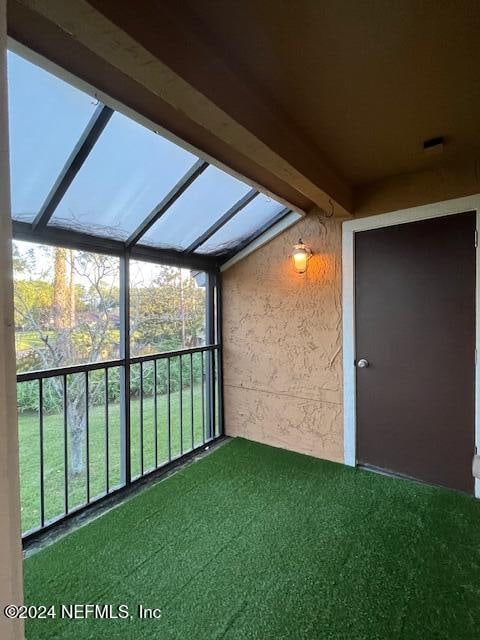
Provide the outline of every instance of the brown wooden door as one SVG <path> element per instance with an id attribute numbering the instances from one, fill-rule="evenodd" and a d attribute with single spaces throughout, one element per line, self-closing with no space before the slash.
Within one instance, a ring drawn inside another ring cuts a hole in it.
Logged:
<path id="1" fill-rule="evenodd" d="M 460 214 L 357 233 L 355 237 L 356 297 L 357 459 L 358 463 L 473 494 L 474 484 L 471 467 L 474 451 L 475 297 L 475 212 Z M 359 368 L 359 359 L 367 359 L 368 367 Z"/>

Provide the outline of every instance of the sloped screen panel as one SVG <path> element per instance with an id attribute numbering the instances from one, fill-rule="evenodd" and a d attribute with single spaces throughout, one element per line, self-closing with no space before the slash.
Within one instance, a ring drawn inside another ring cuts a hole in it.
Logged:
<path id="1" fill-rule="evenodd" d="M 54 213 L 49 225 L 73 229 L 94 235 L 122 240 L 126 240 L 129 236 L 194 164 L 198 158 L 180 147 L 116 111 Z"/>
<path id="2" fill-rule="evenodd" d="M 192 184 L 147 233 L 139 240 L 139 244 L 157 247 L 184 250 L 199 237 L 250 190 L 250 186 L 210 165 Z"/>
<path id="3" fill-rule="evenodd" d="M 8 76 L 11 188 L 13 219 L 31 223 L 35 218 L 97 107 L 96 100 L 46 71 L 9 50 L 8 55 Z"/>
<path id="4" fill-rule="evenodd" d="M 232 255 L 244 242 L 276 221 L 283 211 L 283 205 L 258 192 L 245 182 L 201 160 L 193 153 L 124 115 L 98 103 L 96 99 L 15 52 L 8 51 L 8 66 L 12 208 L 16 232 L 24 237 L 57 240 L 72 235 L 72 242 L 99 249 L 109 241 L 115 251 L 143 244 L 143 255 L 157 256 L 157 249 L 203 256 L 202 264 Z"/>
<path id="5" fill-rule="evenodd" d="M 228 254 L 234 252 L 236 247 L 241 244 L 258 230 L 271 221 L 285 208 L 282 204 L 260 193 L 256 198 L 245 207 L 211 237 L 197 249 L 197 253 L 216 255 Z"/>

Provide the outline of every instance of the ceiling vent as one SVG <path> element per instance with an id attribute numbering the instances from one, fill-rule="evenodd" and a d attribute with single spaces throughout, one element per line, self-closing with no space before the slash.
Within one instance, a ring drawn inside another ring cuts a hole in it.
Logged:
<path id="1" fill-rule="evenodd" d="M 424 153 L 435 154 L 443 152 L 445 140 L 443 136 L 427 139 L 423 143 L 423 147 Z"/>

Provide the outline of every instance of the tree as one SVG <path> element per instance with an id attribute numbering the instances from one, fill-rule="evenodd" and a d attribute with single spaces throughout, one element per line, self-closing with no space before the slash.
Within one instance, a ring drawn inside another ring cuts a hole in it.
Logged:
<path id="1" fill-rule="evenodd" d="M 39 248 L 24 259 L 16 249 L 15 311 L 18 325 L 35 334 L 38 340 L 32 343 L 31 351 L 35 353 L 37 365 L 44 369 L 53 368 L 89 361 L 97 361 L 118 354 L 118 341 L 113 334 L 112 310 L 118 306 L 118 259 L 85 252 L 75 252 L 60 248 L 51 249 Z M 86 415 L 85 378 L 80 374 L 69 376 L 67 394 L 67 412 L 70 443 L 70 470 L 74 475 L 84 472 L 84 446 L 86 426 Z M 63 377 L 49 378 L 52 392 L 56 395 L 59 405 L 63 398 Z M 100 383 L 92 375 L 89 389 L 89 402 L 95 404 L 102 391 Z M 33 271 L 37 280 L 17 279 Z M 40 312 L 38 303 L 40 292 L 42 304 Z"/>
<path id="2" fill-rule="evenodd" d="M 141 265 L 141 267 L 130 270 L 133 274 L 130 296 L 131 306 L 130 314 L 131 322 L 132 353 L 139 354 L 193 347 L 203 342 L 205 334 L 205 290 L 198 286 L 190 271 L 164 265 L 150 266 Z"/>
<path id="3" fill-rule="evenodd" d="M 16 298 L 22 301 L 22 307 L 15 304 L 15 325 L 18 331 L 24 331 L 28 330 L 28 326 L 25 322 L 25 314 L 21 312 L 23 306 L 29 309 L 29 316 L 33 317 L 38 325 L 44 327 L 47 325 L 53 303 L 53 289 L 50 283 L 40 280 L 21 280 L 15 282 L 15 288 Z"/>
<path id="4" fill-rule="evenodd" d="M 54 256 L 54 280 L 53 284 L 54 294 L 53 314 L 54 326 L 57 330 L 65 329 L 71 327 L 69 309 L 71 295 L 69 286 L 67 283 L 67 249 L 61 248 L 56 248 Z"/>
<path id="5" fill-rule="evenodd" d="M 36 368 L 45 369 L 115 358 L 119 356 L 119 263 L 117 258 L 91 253 L 39 246 L 21 252 L 16 244 L 14 253 L 15 265 L 15 305 L 17 340 L 23 335 L 29 346 L 24 352 L 17 348 L 18 370 Z M 195 346 L 205 339 L 205 293 L 189 271 L 163 265 L 140 264 L 134 271 L 131 289 L 131 329 L 132 353 L 150 353 Z M 69 470 L 73 475 L 84 472 L 84 449 L 86 426 L 85 378 L 82 373 L 68 376 L 67 410 L 70 450 Z M 49 394 L 44 407 L 48 410 L 61 410 L 63 399 L 63 376 L 48 379 L 44 384 L 44 391 Z M 99 404 L 105 400 L 102 376 L 89 375 L 89 405 Z"/>

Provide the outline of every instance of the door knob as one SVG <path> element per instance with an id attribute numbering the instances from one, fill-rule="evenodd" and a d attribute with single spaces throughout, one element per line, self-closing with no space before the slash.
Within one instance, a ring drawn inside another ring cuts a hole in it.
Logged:
<path id="1" fill-rule="evenodd" d="M 357 361 L 357 367 L 360 368 L 367 368 L 369 365 L 369 361 L 363 358 Z"/>

